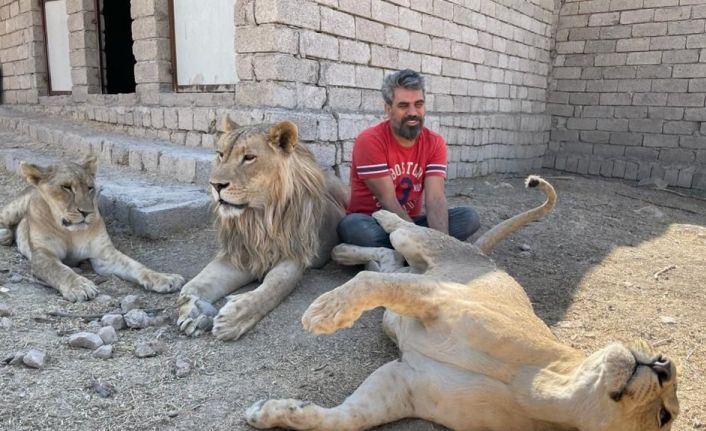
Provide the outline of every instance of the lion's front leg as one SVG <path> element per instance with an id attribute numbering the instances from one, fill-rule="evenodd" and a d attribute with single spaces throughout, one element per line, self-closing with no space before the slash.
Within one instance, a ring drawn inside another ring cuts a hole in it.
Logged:
<path id="1" fill-rule="evenodd" d="M 121 278 L 138 284 L 146 289 L 157 292 L 162 293 L 174 292 L 183 285 L 185 280 L 181 275 L 175 274 L 156 272 L 119 251 L 114 247 L 108 238 L 105 238 L 106 244 L 103 245 L 98 257 L 91 257 L 90 260 L 93 268 L 98 274 L 105 275 L 115 275 Z"/>
<path id="2" fill-rule="evenodd" d="M 390 274 L 363 271 L 341 286 L 318 297 L 305 312 L 302 318 L 302 323 L 306 329 L 318 335 L 332 333 L 339 329 L 352 326 L 363 312 L 382 306 L 399 314 L 414 317 L 423 320 L 433 319 L 439 314 L 440 294 L 444 289 L 439 281 L 421 275 L 396 273 Z"/>
<path id="3" fill-rule="evenodd" d="M 33 249 L 31 255 L 31 266 L 33 274 L 50 286 L 56 289 L 68 300 L 74 302 L 85 301 L 91 299 L 97 295 L 97 288 L 93 282 L 77 274 L 70 268 L 62 263 L 59 258 L 48 251 L 43 249 Z"/>
<path id="4" fill-rule="evenodd" d="M 250 329 L 270 311 L 283 301 L 291 292 L 303 275 L 303 267 L 294 261 L 283 261 L 274 266 L 267 274 L 259 287 L 249 292 L 232 296 L 219 312 L 214 321 L 213 334 L 221 340 L 237 339 Z"/>
<path id="5" fill-rule="evenodd" d="M 334 408 L 323 408 L 315 404 L 291 399 L 262 401 L 255 404 L 246 411 L 246 419 L 250 425 L 261 429 L 279 427 L 300 430 L 340 431 L 355 430 L 362 430 L 415 415 L 412 399 L 412 385 L 410 381 L 413 377 L 414 372 L 405 362 L 394 361 L 382 366 L 367 378 L 360 387 L 339 406 Z"/>
<path id="6" fill-rule="evenodd" d="M 181 331 L 190 336 L 197 336 L 213 328 L 213 319 L 217 312 L 212 304 L 241 287 L 244 286 L 256 279 L 255 275 L 236 269 L 224 256 L 220 255 L 213 260 L 196 276 L 183 287 L 177 300 L 177 304 L 179 315 L 177 323 Z"/>

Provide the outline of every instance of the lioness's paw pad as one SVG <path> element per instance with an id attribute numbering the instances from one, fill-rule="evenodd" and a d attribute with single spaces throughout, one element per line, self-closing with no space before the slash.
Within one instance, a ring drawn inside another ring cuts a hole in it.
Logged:
<path id="1" fill-rule="evenodd" d="M 14 238 L 13 231 L 10 229 L 4 228 L 0 228 L 0 245 L 8 246 L 12 245 Z"/>
<path id="2" fill-rule="evenodd" d="M 183 286 L 185 280 L 180 274 L 174 274 L 153 272 L 147 275 L 145 283 L 143 285 L 146 289 L 160 293 L 169 293 L 178 290 Z"/>
<path id="3" fill-rule="evenodd" d="M 89 300 L 95 297 L 98 292 L 96 285 L 89 280 L 83 277 L 80 277 L 69 285 L 59 289 L 63 296 L 68 300 L 72 302 L 80 302 Z"/>
<path id="4" fill-rule="evenodd" d="M 236 340 L 255 325 L 262 317 L 259 306 L 256 300 L 256 295 L 252 292 L 232 296 L 219 312 L 214 321 L 212 333 L 220 340 Z"/>
<path id="5" fill-rule="evenodd" d="M 342 298 L 338 292 L 332 291 L 322 295 L 313 302 L 305 312 L 302 318 L 302 323 L 305 329 L 317 335 L 328 334 L 332 333 L 339 329 L 351 327 L 358 316 Z"/>
<path id="6" fill-rule="evenodd" d="M 317 415 L 310 415 L 311 411 L 305 408 L 314 405 L 310 402 L 291 399 L 284 399 L 282 400 L 260 400 L 247 409 L 245 414 L 248 424 L 256 428 L 269 428 L 283 426 L 283 427 L 299 429 L 309 429 L 317 419 Z"/>

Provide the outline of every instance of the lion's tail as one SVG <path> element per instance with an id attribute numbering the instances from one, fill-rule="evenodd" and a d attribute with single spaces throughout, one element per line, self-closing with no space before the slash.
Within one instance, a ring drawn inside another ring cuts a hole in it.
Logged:
<path id="1" fill-rule="evenodd" d="M 478 247 L 484 254 L 488 255 L 495 247 L 497 243 L 518 229 L 544 216 L 554 208 L 556 201 L 556 193 L 552 185 L 541 177 L 534 175 L 530 175 L 525 182 L 526 187 L 530 188 L 539 187 L 545 194 L 547 198 L 543 204 L 537 207 L 517 215 L 500 223 L 485 233 L 475 241 L 474 245 Z"/>

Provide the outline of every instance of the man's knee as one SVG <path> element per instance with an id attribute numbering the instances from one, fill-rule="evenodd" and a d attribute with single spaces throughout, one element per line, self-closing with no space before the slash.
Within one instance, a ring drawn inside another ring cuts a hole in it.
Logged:
<path id="1" fill-rule="evenodd" d="M 457 207 L 449 209 L 449 234 L 460 240 L 464 241 L 476 232 L 480 227 L 480 218 L 477 212 L 471 207 Z"/>
<path id="2" fill-rule="evenodd" d="M 388 235 L 372 216 L 364 214 L 352 213 L 344 217 L 339 223 L 337 227 L 337 231 L 341 242 L 366 247 L 386 247 L 391 248 Z"/>

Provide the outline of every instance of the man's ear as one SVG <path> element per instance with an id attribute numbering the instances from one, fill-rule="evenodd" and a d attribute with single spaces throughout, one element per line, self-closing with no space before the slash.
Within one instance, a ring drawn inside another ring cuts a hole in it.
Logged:
<path id="1" fill-rule="evenodd" d="M 22 161 L 19 166 L 19 171 L 22 176 L 32 185 L 36 186 L 45 178 L 46 174 L 46 169 L 39 166 Z"/>
<path id="2" fill-rule="evenodd" d="M 298 142 L 298 128 L 295 123 L 288 121 L 284 121 L 273 125 L 269 132 L 268 142 L 277 149 L 281 149 L 284 153 L 289 154 L 293 151 Z"/>
<path id="3" fill-rule="evenodd" d="M 391 105 L 390 105 L 385 102 L 384 105 L 384 112 L 387 117 L 389 117 L 392 108 Z"/>
<path id="4" fill-rule="evenodd" d="M 225 132 L 229 132 L 238 128 L 238 125 L 233 121 L 231 119 L 229 114 L 226 114 L 223 119 L 223 127 Z"/>
<path id="5" fill-rule="evenodd" d="M 95 155 L 88 155 L 84 160 L 82 164 L 83 167 L 88 171 L 90 175 L 95 177 L 97 169 L 97 160 Z"/>

